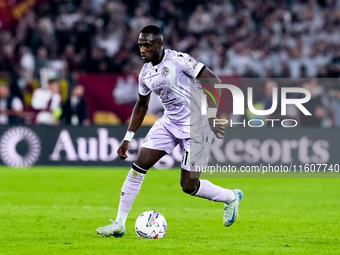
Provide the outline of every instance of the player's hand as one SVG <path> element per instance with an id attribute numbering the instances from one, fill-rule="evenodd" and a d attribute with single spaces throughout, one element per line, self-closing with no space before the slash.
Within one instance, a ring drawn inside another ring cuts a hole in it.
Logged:
<path id="1" fill-rule="evenodd" d="M 117 152 L 120 158 L 124 160 L 127 158 L 128 158 L 127 154 L 126 154 L 129 147 L 130 142 L 125 140 L 123 140 Z"/>
<path id="2" fill-rule="evenodd" d="M 213 131 L 217 138 L 222 139 L 224 138 L 225 130 L 225 126 L 222 124 L 216 121 L 215 122 L 214 124 L 214 119 L 218 119 L 216 118 L 210 118 L 208 119 L 211 130 Z"/>

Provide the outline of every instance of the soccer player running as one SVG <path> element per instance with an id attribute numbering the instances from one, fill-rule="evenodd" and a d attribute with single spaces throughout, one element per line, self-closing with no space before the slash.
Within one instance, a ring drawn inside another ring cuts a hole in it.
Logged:
<path id="1" fill-rule="evenodd" d="M 118 153 L 121 159 L 126 159 L 129 145 L 135 133 L 142 123 L 147 112 L 151 91 L 159 96 L 165 110 L 164 115 L 153 125 L 140 148 L 138 156 L 127 176 L 122 188 L 117 218 L 110 225 L 98 228 L 97 233 L 103 236 L 109 236 L 122 237 L 125 232 L 125 223 L 132 204 L 140 189 L 146 173 L 155 163 L 165 155 L 171 153 L 178 144 L 183 154 L 183 159 L 181 165 L 181 178 L 180 183 L 183 191 L 188 194 L 218 202 L 225 202 L 223 224 L 228 227 L 234 223 L 238 214 L 238 207 L 243 194 L 239 189 L 231 190 L 216 186 L 207 180 L 199 179 L 200 173 L 195 171 L 194 165 L 207 166 L 211 143 L 214 133 L 219 140 L 224 138 L 224 127 L 220 125 L 213 125 L 213 121 L 216 117 L 217 109 L 213 102 L 208 102 L 209 107 L 207 116 L 200 113 L 203 90 L 196 88 L 202 86 L 194 79 L 206 79 L 210 85 L 219 84 L 220 80 L 212 71 L 203 64 L 194 60 L 190 55 L 172 50 L 163 48 L 163 37 L 160 28 L 156 26 L 150 25 L 143 28 L 139 36 L 138 43 L 141 56 L 145 63 L 139 75 L 139 98 L 134 108 L 129 126 L 123 141 L 118 149 Z"/>

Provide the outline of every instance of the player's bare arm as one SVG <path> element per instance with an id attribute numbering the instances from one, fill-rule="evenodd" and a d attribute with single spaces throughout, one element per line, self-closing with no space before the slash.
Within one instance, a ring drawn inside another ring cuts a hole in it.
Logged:
<path id="1" fill-rule="evenodd" d="M 134 108 L 128 130 L 126 135 L 117 152 L 120 158 L 124 160 L 129 156 L 126 155 L 129 145 L 129 143 L 137 130 L 139 128 L 143 121 L 147 111 L 150 97 L 150 94 L 145 96 L 140 94 L 137 102 Z M 151 62 L 153 65 L 158 64 L 161 60 L 164 53 L 163 46 L 163 35 L 155 35 L 151 33 L 145 33 L 141 32 L 138 39 L 138 44 L 141 56 L 145 63 Z"/>
<path id="2" fill-rule="evenodd" d="M 146 96 L 139 95 L 139 98 L 133 110 L 130 123 L 128 128 L 128 132 L 132 132 L 135 133 L 141 125 L 147 112 L 149 102 L 150 98 L 150 94 Z M 126 153 L 129 147 L 129 143 L 130 143 L 129 139 L 124 138 L 117 152 L 120 158 L 124 160 L 128 157 Z"/>
<path id="3" fill-rule="evenodd" d="M 219 84 L 222 82 L 221 81 L 216 74 L 212 72 L 207 66 L 197 79 L 209 84 L 210 86 L 215 87 L 215 84 Z M 210 117 L 212 116 L 208 116 L 209 124 L 212 131 L 213 131 L 217 138 L 222 139 L 224 138 L 225 131 L 225 127 L 221 124 L 216 124 L 216 122 L 214 126 L 214 119 L 216 119 L 216 116 Z M 215 113 L 216 114 L 218 107 L 218 103 L 217 106 L 216 106 L 212 99 L 208 96 L 208 103 L 209 109 L 212 109 Z M 219 95 L 221 94 L 221 90 L 220 89 L 216 89 Z M 216 102 L 220 102 L 219 101 L 216 97 Z"/>

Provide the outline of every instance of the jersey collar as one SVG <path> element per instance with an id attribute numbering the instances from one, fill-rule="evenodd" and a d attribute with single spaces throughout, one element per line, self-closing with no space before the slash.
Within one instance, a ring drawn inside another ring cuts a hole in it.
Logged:
<path id="1" fill-rule="evenodd" d="M 150 63 L 151 67 L 155 69 L 159 67 L 158 66 L 162 64 L 163 60 L 164 60 L 166 55 L 167 55 L 167 50 L 163 49 L 163 55 L 161 61 L 156 65 L 152 65 L 151 61 Z"/>

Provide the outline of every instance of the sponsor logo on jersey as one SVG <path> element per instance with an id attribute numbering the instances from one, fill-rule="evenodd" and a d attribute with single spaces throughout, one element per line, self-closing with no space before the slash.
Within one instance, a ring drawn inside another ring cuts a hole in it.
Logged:
<path id="1" fill-rule="evenodd" d="M 166 85 L 166 81 L 164 80 L 157 82 L 151 85 L 153 87 L 151 88 L 156 88 L 162 85 Z"/>

